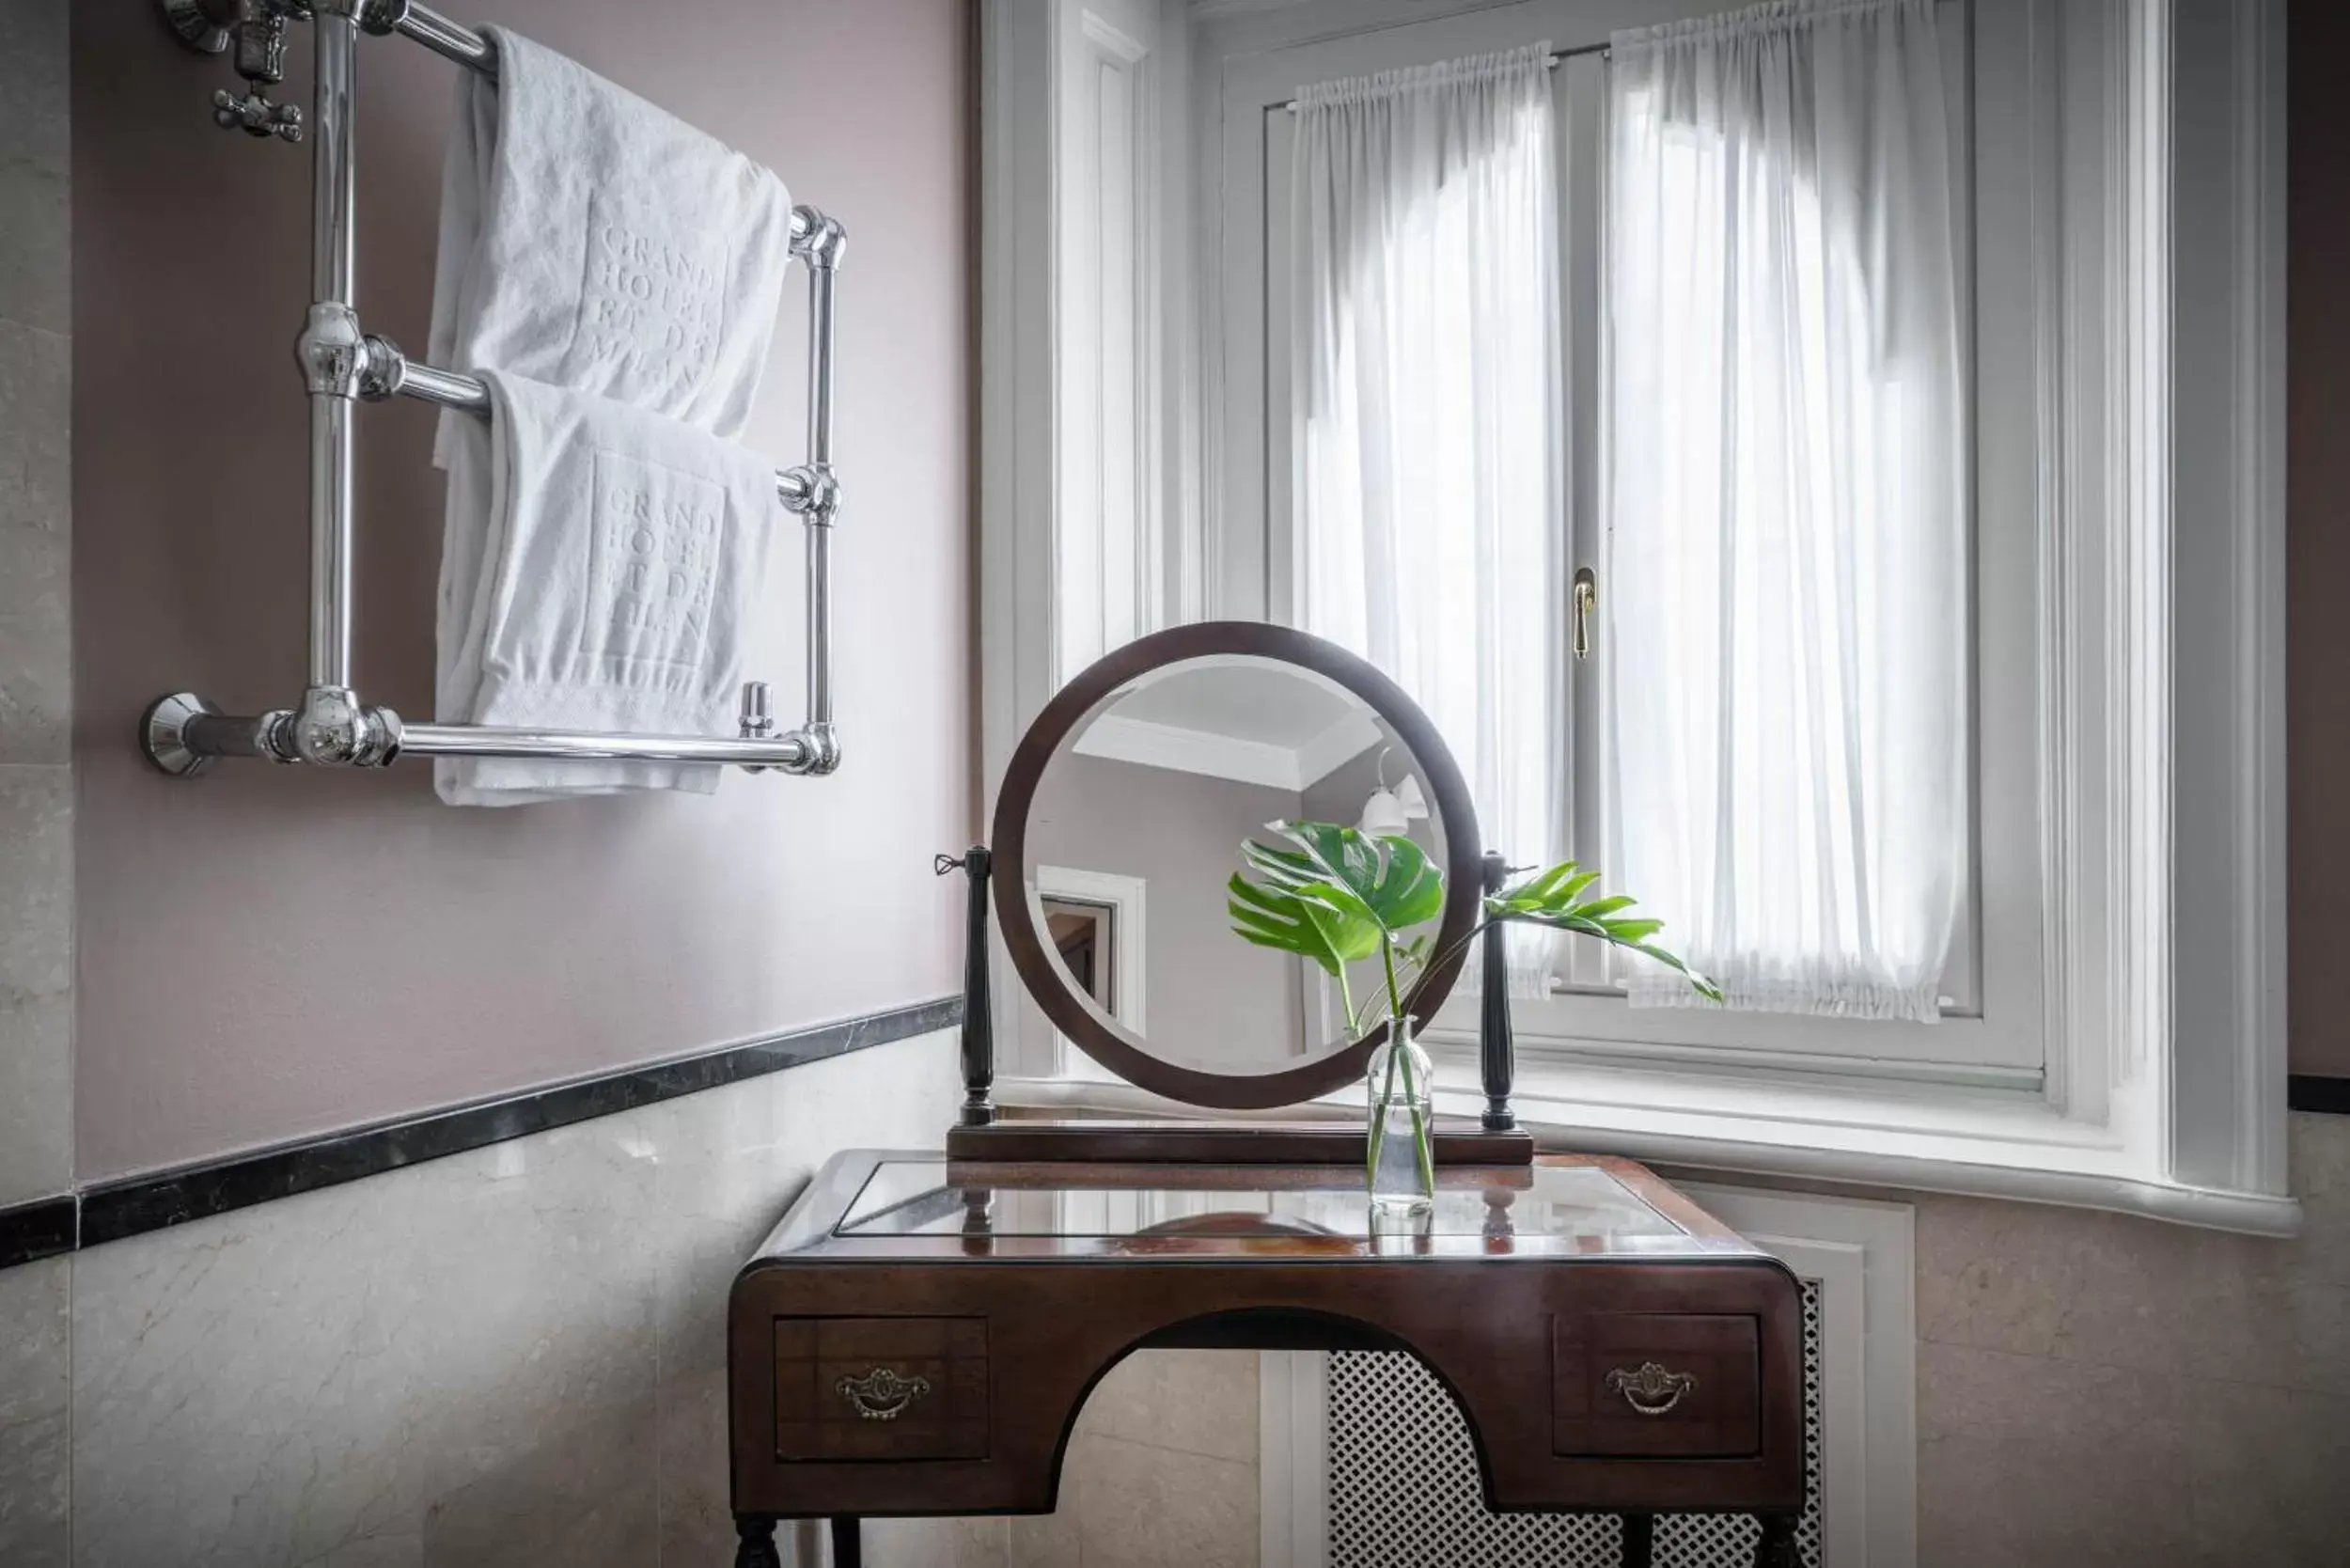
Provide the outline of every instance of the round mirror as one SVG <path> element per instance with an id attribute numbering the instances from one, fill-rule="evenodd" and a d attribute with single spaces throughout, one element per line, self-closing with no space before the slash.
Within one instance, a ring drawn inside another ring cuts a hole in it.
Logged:
<path id="1" fill-rule="evenodd" d="M 1405 969 L 1406 1011 L 1426 1020 L 1449 994 L 1480 902 L 1480 843 L 1463 776 L 1420 709 L 1371 665 L 1326 641 L 1276 625 L 1220 621 L 1178 628 L 1130 643 L 1078 675 L 1045 707 L 1013 755 L 998 800 L 993 837 L 995 908 L 1010 954 L 1028 991 L 1062 1035 L 1126 1081 L 1187 1104 L 1231 1110 L 1296 1105 L 1348 1083 L 1386 1034 L 1385 962 L 1378 951 L 1280 940 L 1279 925 L 1235 905 L 1232 878 L 1261 882 L 1244 842 L 1297 854 L 1290 824 L 1328 823 L 1362 832 L 1386 865 L 1421 855 L 1445 886 L 1401 933 L 1426 959 Z"/>

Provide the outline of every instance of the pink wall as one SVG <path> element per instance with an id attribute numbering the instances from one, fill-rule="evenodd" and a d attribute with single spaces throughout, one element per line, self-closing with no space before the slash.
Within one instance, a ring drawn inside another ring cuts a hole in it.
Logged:
<path id="1" fill-rule="evenodd" d="M 187 686 L 243 712 L 291 701 L 304 678 L 305 412 L 289 353 L 307 295 L 307 150 L 214 131 L 206 100 L 230 74 L 169 42 L 149 0 L 90 0 L 73 15 L 74 488 L 79 885 L 78 1173 L 85 1182 L 951 992 L 959 984 L 959 892 L 932 881 L 929 855 L 971 839 L 969 20 L 950 0 L 467 0 L 460 14 L 521 28 L 752 153 L 846 226 L 838 456 L 847 493 L 838 547 L 838 702 L 848 760 L 833 780 L 732 776 L 715 798 L 593 801 L 490 812 L 441 806 L 422 763 L 361 776 L 230 763 L 188 783 L 150 773 L 131 744 L 135 718 L 152 695 Z M 423 348 L 451 65 L 396 39 L 364 43 L 360 77 L 360 313 L 369 328 Z M 440 482 L 428 462 L 430 412 L 409 403 L 362 411 L 357 660 L 363 691 L 414 717 L 430 714 Z M 797 274 L 750 443 L 786 465 L 803 456 L 802 312 Z M 783 709 L 797 716 L 797 651 L 772 671 Z M 797 572 L 775 612 L 798 649 Z M 307 29 L 298 27 L 294 101 L 307 102 Z"/>
<path id="2" fill-rule="evenodd" d="M 2342 515 L 2350 491 L 2350 113 L 2343 110 L 2336 71 L 2350 44 L 2350 7 L 2299 4 L 2291 9 L 2289 82 L 2288 708 L 2290 1066 L 2294 1073 L 2350 1077 L 2350 633 L 2341 599 L 2350 580 L 2350 533 Z"/>

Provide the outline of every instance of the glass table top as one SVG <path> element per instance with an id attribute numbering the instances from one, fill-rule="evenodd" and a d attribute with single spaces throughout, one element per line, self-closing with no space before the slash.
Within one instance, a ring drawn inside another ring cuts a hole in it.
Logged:
<path id="1" fill-rule="evenodd" d="M 841 1239 L 918 1236 L 1265 1238 L 1277 1236 L 1362 1238 L 1370 1229 L 1371 1212 L 1355 1172 L 1278 1168 L 1154 1168 L 1148 1185 L 1095 1182 L 1082 1167 L 1047 1181 L 1033 1165 L 991 1181 L 984 1166 L 949 1167 L 944 1158 L 891 1158 L 879 1163 L 832 1231 Z M 1476 1238 L 1504 1231 L 1517 1237 L 1571 1243 L 1607 1243 L 1683 1236 L 1684 1231 L 1603 1168 L 1540 1165 L 1506 1170 L 1469 1168 L 1441 1171 L 1433 1215 L 1415 1228 L 1421 1236 Z"/>

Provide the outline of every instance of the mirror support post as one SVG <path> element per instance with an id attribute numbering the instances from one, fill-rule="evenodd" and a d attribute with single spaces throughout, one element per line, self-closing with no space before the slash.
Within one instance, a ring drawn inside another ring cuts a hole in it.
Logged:
<path id="1" fill-rule="evenodd" d="M 985 1126 L 996 1120 L 991 1096 L 995 1067 L 989 970 L 988 905 L 992 855 L 985 845 L 975 845 L 963 856 L 937 855 L 933 870 L 942 876 L 958 868 L 965 872 L 968 887 L 965 979 L 961 1036 L 961 1059 L 966 1094 L 960 1120 L 964 1126 Z"/>
<path id="2" fill-rule="evenodd" d="M 1480 1121 L 1487 1131 L 1512 1131 L 1516 1126 L 1510 1102 L 1513 1078 L 1513 1045 L 1508 981 L 1505 921 L 1489 924 L 1481 933 L 1482 954 L 1480 1047 L 1482 1086 L 1487 1104 Z M 1510 872 L 1503 855 L 1490 850 L 1482 855 L 1482 887 L 1487 896 L 1500 892 Z"/>

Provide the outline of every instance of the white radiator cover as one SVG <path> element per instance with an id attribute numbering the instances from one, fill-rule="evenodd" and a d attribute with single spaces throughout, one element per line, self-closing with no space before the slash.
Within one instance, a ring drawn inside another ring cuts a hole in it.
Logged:
<path id="1" fill-rule="evenodd" d="M 1261 1384 L 1263 1568 L 1616 1568 L 1622 1524 L 1612 1515 L 1493 1514 L 1483 1508 L 1471 1440 L 1459 1412 L 1434 1375 L 1407 1354 L 1266 1355 Z M 1809 1501 L 1797 1539 L 1810 1568 L 1914 1568 L 1916 1555 L 1913 1253 L 1910 1209 L 1900 1205 L 1684 1184 L 1696 1200 L 1788 1263 L 1805 1282 L 1804 1353 Z M 1660 1515 L 1653 1557 L 1660 1568 L 1748 1568 L 1758 1528 L 1745 1515 Z"/>

